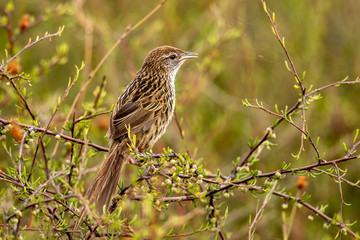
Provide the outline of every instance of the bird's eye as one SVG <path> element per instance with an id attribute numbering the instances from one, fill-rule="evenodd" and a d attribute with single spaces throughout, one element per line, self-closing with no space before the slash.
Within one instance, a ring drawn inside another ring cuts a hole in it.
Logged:
<path id="1" fill-rule="evenodd" d="M 176 54 L 172 54 L 168 57 L 173 60 L 174 59 L 176 58 Z"/>

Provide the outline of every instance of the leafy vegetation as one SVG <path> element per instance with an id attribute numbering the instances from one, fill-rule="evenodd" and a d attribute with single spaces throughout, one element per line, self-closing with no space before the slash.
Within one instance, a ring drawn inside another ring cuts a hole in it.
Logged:
<path id="1" fill-rule="evenodd" d="M 358 31 L 360 4 L 355 0 L 343 1 L 214 1 L 171 1 L 167 0 L 85 1 L 6 0 L 0 2 L 0 156 L 2 160 L 0 164 L 0 235 L 2 239 L 89 239 L 96 236 L 105 239 L 124 237 L 136 239 L 169 239 L 176 238 L 199 239 L 359 239 L 359 190 L 358 163 L 360 108 L 358 102 L 360 62 L 360 39 Z M 177 75 L 177 91 L 176 114 L 166 133 L 150 153 L 138 153 L 135 143 L 131 145 L 133 158 L 138 160 L 136 165 L 126 165 L 118 191 L 109 209 L 104 208 L 101 217 L 82 195 L 108 152 L 106 134 L 112 105 L 140 66 L 148 51 L 160 45 L 170 45 L 199 53 L 197 62 L 187 63 Z M 87 217 L 79 227 L 75 227 L 82 207 L 86 207 Z"/>

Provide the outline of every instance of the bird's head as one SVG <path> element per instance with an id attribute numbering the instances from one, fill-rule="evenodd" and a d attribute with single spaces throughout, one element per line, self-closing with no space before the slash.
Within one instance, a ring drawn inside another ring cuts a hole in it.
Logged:
<path id="1" fill-rule="evenodd" d="M 192 52 L 187 52 L 177 48 L 169 46 L 163 46 L 153 49 L 147 56 L 143 64 L 143 67 L 153 69 L 157 71 L 164 71 L 165 74 L 168 74 L 174 77 L 182 64 L 188 59 L 197 58 L 197 54 Z"/>

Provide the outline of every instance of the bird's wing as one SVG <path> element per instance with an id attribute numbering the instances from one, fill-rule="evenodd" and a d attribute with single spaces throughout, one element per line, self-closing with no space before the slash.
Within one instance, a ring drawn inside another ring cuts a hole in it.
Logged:
<path id="1" fill-rule="evenodd" d="M 130 131 L 135 131 L 143 127 L 143 130 L 147 130 L 157 118 L 159 114 L 159 110 L 162 104 L 158 103 L 150 104 L 144 106 L 144 105 L 137 101 L 135 102 L 128 102 L 120 107 L 117 111 L 113 111 L 111 118 L 110 127 L 110 135 L 113 140 L 120 137 L 128 132 L 126 127 L 130 127 Z"/>

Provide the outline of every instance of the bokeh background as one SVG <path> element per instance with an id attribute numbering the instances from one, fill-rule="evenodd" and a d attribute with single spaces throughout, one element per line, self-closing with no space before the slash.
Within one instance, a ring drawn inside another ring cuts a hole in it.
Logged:
<path id="1" fill-rule="evenodd" d="M 295 81 L 284 65 L 285 55 L 272 32 L 270 24 L 259 0 L 230 0 L 226 1 L 204 0 L 169 0 L 151 18 L 131 33 L 112 53 L 92 80 L 76 109 L 76 116 L 82 116 L 84 106 L 94 101 L 94 90 L 101 84 L 102 78 L 106 77 L 105 94 L 100 108 L 109 109 L 140 67 L 145 56 L 152 49 L 161 45 L 170 45 L 198 53 L 199 58 L 184 65 L 177 75 L 177 99 L 176 112 L 185 135 L 182 139 L 174 119 L 163 138 L 154 147 L 153 152 L 161 152 L 163 147 L 170 147 L 177 152 L 189 152 L 193 158 L 201 160 L 205 168 L 214 173 L 219 169 L 225 175 L 230 173 L 233 161 L 247 153 L 249 139 L 263 136 L 267 127 L 271 126 L 275 118 L 261 111 L 243 106 L 242 99 L 262 101 L 267 108 L 274 110 L 275 103 L 281 109 L 293 106 L 299 97 L 299 91 L 293 87 Z M 73 1 L 17 0 L 14 4 L 13 23 L 15 27 L 24 14 L 30 14 L 30 19 L 44 15 L 44 21 L 22 34 L 15 44 L 15 53 L 25 46 L 29 37 L 41 36 L 47 31 L 51 33 L 56 32 L 59 26 L 66 26 L 60 37 L 40 43 L 21 54 L 19 62 L 23 72 L 30 73 L 32 86 L 26 88 L 33 93 L 28 101 L 38 113 L 41 122 L 46 123 L 54 107 L 68 84 L 68 78 L 75 74 L 74 64 L 79 66 L 85 60 L 86 67 L 57 116 L 53 127 L 61 127 L 75 96 L 91 71 L 129 25 L 133 25 L 160 2 L 156 0 L 121 0 L 103 1 L 99 0 Z M 339 1 L 335 0 L 294 0 L 282 1 L 268 0 L 268 9 L 276 13 L 276 23 L 299 73 L 307 72 L 303 84 L 308 89 L 312 85 L 317 88 L 345 78 L 354 79 L 360 75 L 360 2 L 356 0 Z M 320 100 L 311 103 L 306 113 L 308 129 L 313 139 L 320 137 L 319 148 L 328 160 L 344 156 L 343 142 L 350 146 L 356 131 L 360 125 L 359 85 L 348 85 L 322 91 Z M 283 162 L 290 163 L 294 166 L 304 166 L 315 162 L 315 153 L 307 143 L 298 161 L 290 155 L 299 152 L 301 134 L 291 125 L 283 122 L 275 131 L 277 138 L 271 141 L 277 145 L 268 150 L 264 150 L 255 166 L 263 172 L 273 171 L 280 168 Z M 248 229 L 248 216 L 256 212 L 257 198 L 239 191 L 225 202 L 229 209 L 229 217 L 224 227 L 225 231 L 232 233 L 231 239 L 245 239 Z M 312 197 L 308 202 L 317 206 L 328 204 L 326 212 L 330 217 L 339 211 L 340 201 L 338 184 L 327 175 L 309 179 L 306 190 Z M 323 229 L 323 220 L 315 217 L 314 221 L 307 221 L 308 210 L 303 208 L 297 211 L 291 239 L 333 239 L 336 234 L 337 228 Z M 256 239 L 281 239 L 281 199 L 273 197 L 257 226 Z M 16 108 L 18 100 L 6 86 L 6 82 L 0 81 L 1 118 L 17 117 L 20 121 L 30 124 L 27 113 Z M 360 219 L 359 189 L 343 184 L 344 201 L 351 206 L 344 206 L 344 219 L 352 222 Z M 93 120 L 89 140 L 103 146 L 107 146 L 105 135 L 108 125 L 109 113 Z M 360 164 L 355 160 L 340 165 L 348 170 L 347 179 L 356 182 L 359 177 L 358 171 Z M 5 49 L 10 49 L 6 30 L 0 27 L 0 58 L 5 59 Z M 297 176 L 288 176 L 281 182 L 287 192 L 295 195 Z M 89 162 L 88 167 L 96 166 L 105 157 L 105 153 L 99 153 Z M 5 169 L 9 164 L 5 150 L 0 149 L 1 168 Z M 65 149 L 62 145 L 53 161 L 61 161 Z M 199 233 L 190 239 L 207 239 L 209 233 Z M 0 4 L 0 17 L 4 15 L 3 10 L 8 1 L 2 0 Z M 94 177 L 93 173 L 84 177 L 85 185 Z M 136 168 L 126 167 L 125 174 L 136 172 Z M 192 220 L 194 227 L 201 220 L 201 216 Z M 57 60 L 57 65 L 51 67 L 51 60 Z M 7 139 L 5 144 L 10 144 L 12 139 Z M 359 229 L 358 223 L 352 229 Z M 0 187 L 8 187 L 2 183 Z"/>

